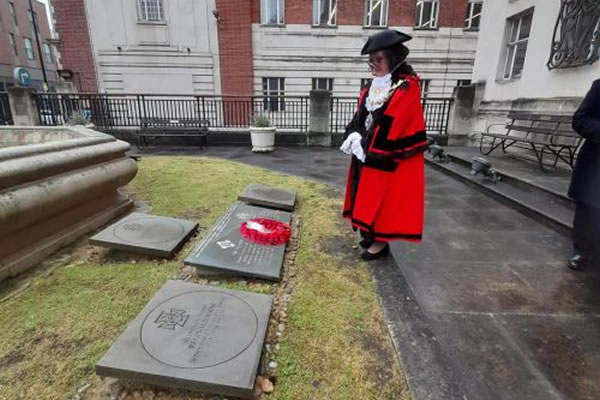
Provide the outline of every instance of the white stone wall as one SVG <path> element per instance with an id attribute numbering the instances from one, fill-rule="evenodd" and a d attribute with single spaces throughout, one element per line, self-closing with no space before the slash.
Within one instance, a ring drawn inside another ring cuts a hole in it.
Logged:
<path id="1" fill-rule="evenodd" d="M 583 97 L 593 80 L 600 78 L 600 62 L 593 65 L 567 69 L 549 71 L 546 64 L 549 59 L 554 27 L 559 13 L 560 0 L 494 0 L 486 2 L 483 11 L 480 35 L 473 77 L 474 82 L 485 82 L 485 90 L 482 97 L 485 102 L 503 102 L 521 99 L 549 99 L 563 97 Z M 504 36 L 508 18 L 534 6 L 532 25 L 523 71 L 520 78 L 506 81 L 498 77 L 503 69 L 503 61 Z"/>
<path id="2" fill-rule="evenodd" d="M 378 32 L 373 29 L 365 29 L 360 26 L 339 26 L 335 28 L 314 28 L 309 25 L 287 25 L 283 27 L 269 27 L 253 24 L 253 37 L 255 94 L 262 95 L 262 77 L 285 77 L 285 95 L 308 95 L 312 85 L 312 78 L 334 78 L 333 96 L 356 97 L 359 91 L 361 78 L 370 78 L 365 56 L 360 56 L 360 51 L 368 36 Z M 433 96 L 451 96 L 458 80 L 469 80 L 472 76 L 478 33 L 465 31 L 461 28 L 442 28 L 438 31 L 416 31 L 411 27 L 393 27 L 411 35 L 415 38 L 407 44 L 411 51 L 409 61 L 423 79 L 431 79 L 430 91 Z"/>
<path id="3" fill-rule="evenodd" d="M 166 23 L 147 24 L 138 22 L 136 0 L 86 0 L 86 11 L 100 88 L 101 92 L 114 93 L 204 94 L 211 95 L 220 94 L 219 58 L 216 20 L 211 13 L 215 8 L 215 0 L 188 0 L 164 1 Z"/>

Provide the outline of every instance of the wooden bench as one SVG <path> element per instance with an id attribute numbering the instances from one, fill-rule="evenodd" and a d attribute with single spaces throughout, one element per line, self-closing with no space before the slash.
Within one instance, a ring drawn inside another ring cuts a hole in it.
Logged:
<path id="1" fill-rule="evenodd" d="M 504 124 L 493 124 L 487 127 L 486 132 L 481 132 L 480 148 L 481 154 L 488 155 L 500 147 L 505 154 L 512 146 L 532 150 L 541 168 L 544 169 L 548 166 L 544 163 L 545 156 L 555 157 L 551 166 L 555 167 L 560 159 L 573 168 L 582 139 L 571 127 L 572 121 L 572 115 L 544 114 L 517 112 L 511 112 L 508 116 L 508 122 Z M 493 127 L 504 126 L 505 133 L 492 133 Z"/>
<path id="2" fill-rule="evenodd" d="M 166 118 L 142 118 L 140 128 L 137 133 L 138 143 L 143 145 L 147 145 L 161 138 L 172 137 L 196 137 L 201 138 L 201 147 L 207 147 L 207 137 L 209 130 L 210 123 L 208 120 L 187 118 L 172 119 Z"/>

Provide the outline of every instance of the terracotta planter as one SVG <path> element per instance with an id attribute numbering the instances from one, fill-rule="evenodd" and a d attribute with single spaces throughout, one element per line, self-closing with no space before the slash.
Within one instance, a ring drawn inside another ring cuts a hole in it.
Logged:
<path id="1" fill-rule="evenodd" d="M 252 148 L 252 152 L 270 152 L 274 151 L 275 139 L 276 127 L 255 127 L 251 126 L 250 128 Z"/>

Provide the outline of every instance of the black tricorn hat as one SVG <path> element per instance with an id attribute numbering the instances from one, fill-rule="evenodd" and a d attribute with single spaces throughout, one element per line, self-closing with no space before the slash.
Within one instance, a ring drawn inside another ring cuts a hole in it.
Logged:
<path id="1" fill-rule="evenodd" d="M 387 49 L 411 40 L 412 37 L 399 31 L 393 30 L 385 30 L 369 37 L 369 38 L 363 47 L 361 51 L 361 55 L 364 55 L 381 50 Z"/>

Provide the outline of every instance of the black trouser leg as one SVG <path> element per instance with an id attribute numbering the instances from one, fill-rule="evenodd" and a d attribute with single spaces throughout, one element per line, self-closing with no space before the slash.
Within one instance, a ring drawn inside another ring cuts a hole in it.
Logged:
<path id="1" fill-rule="evenodd" d="M 574 233 L 573 237 L 575 253 L 583 256 L 588 259 L 599 255 L 600 251 L 600 208 L 595 207 L 579 202 L 576 205 L 574 224 Z"/>
<path id="2" fill-rule="evenodd" d="M 374 240 L 373 235 L 369 232 L 365 230 L 360 229 L 360 234 L 362 238 L 366 240 L 372 241 Z"/>

